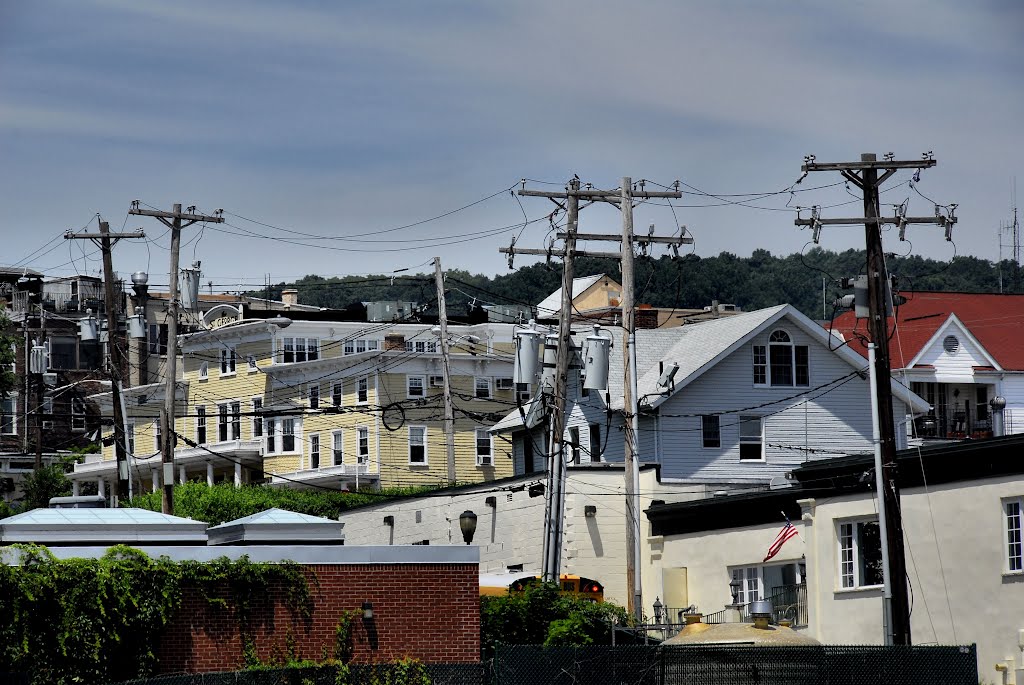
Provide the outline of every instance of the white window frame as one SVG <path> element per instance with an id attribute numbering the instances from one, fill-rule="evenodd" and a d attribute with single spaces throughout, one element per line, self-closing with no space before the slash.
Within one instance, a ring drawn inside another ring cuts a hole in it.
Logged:
<path id="1" fill-rule="evenodd" d="M 316 409 L 320 407 L 320 388 L 318 383 L 311 383 L 307 385 L 307 399 L 309 408 Z"/>
<path id="2" fill-rule="evenodd" d="M 861 577 L 861 553 L 860 526 L 866 524 L 872 524 L 879 525 L 877 516 L 857 519 L 837 520 L 835 529 L 837 549 L 837 569 L 838 589 L 843 590 L 849 590 L 868 589 L 881 587 L 881 578 L 877 584 L 863 584 Z M 880 545 L 885 542 L 880 540 Z"/>
<path id="3" fill-rule="evenodd" d="M 494 466 L 494 446 L 493 435 L 485 428 L 477 428 L 475 431 L 475 445 L 476 467 L 489 467 Z M 481 453 L 481 447 L 484 442 L 480 436 L 483 435 L 486 441 L 486 445 L 487 454 Z"/>
<path id="4" fill-rule="evenodd" d="M 309 452 L 309 466 L 311 470 L 317 470 L 321 468 L 322 463 L 320 435 L 319 433 L 312 433 L 308 436 Z"/>
<path id="5" fill-rule="evenodd" d="M 220 377 L 234 376 L 236 374 L 237 356 L 236 348 L 233 346 L 226 346 L 220 350 Z"/>
<path id="6" fill-rule="evenodd" d="M 265 434 L 264 427 L 265 421 L 261 413 L 263 409 L 263 396 L 255 396 L 250 399 L 252 413 L 250 430 L 252 439 L 259 439 L 263 438 Z"/>
<path id="7" fill-rule="evenodd" d="M 249 373 L 255 373 L 259 371 L 257 360 L 255 355 L 247 355 L 247 365 Z"/>
<path id="8" fill-rule="evenodd" d="M 301 453 L 301 449 L 299 446 L 301 442 L 301 423 L 299 419 L 294 417 L 282 417 L 280 422 L 281 434 L 281 449 L 280 453 L 284 454 Z M 292 443 L 291 447 L 286 447 L 286 440 L 290 438 Z"/>
<path id="9" fill-rule="evenodd" d="M 84 432 L 87 430 L 86 419 L 86 408 L 84 400 L 76 397 L 71 397 L 71 430 L 75 432 Z"/>
<path id="10" fill-rule="evenodd" d="M 221 402 L 217 404 L 217 425 L 216 442 L 221 443 L 230 441 L 231 431 L 231 412 L 230 401 L 225 402 Z"/>
<path id="11" fill-rule="evenodd" d="M 424 399 L 427 394 L 426 375 L 411 374 L 407 374 L 406 378 L 407 384 L 407 399 Z"/>
<path id="12" fill-rule="evenodd" d="M 752 345 L 752 380 L 755 387 L 785 388 L 790 387 L 810 387 L 810 349 L 808 345 L 797 344 L 792 334 L 784 328 L 778 328 L 770 331 L 766 344 Z M 788 348 L 788 364 L 790 379 L 789 383 L 777 382 L 772 373 L 772 355 L 773 349 Z M 806 377 L 801 383 L 798 379 L 797 349 L 803 349 L 806 359 Z M 758 371 L 763 375 L 763 380 L 757 380 Z M 785 340 L 777 339 L 784 334 Z"/>
<path id="13" fill-rule="evenodd" d="M 765 442 L 764 438 L 765 430 L 765 421 L 763 416 L 751 415 L 740 415 L 737 426 L 738 430 L 738 442 L 739 458 L 743 462 L 765 461 Z M 752 445 L 759 444 L 759 453 L 757 457 L 742 457 L 743 445 Z M 757 421 L 758 429 L 757 439 L 755 440 L 752 433 L 744 434 L 744 425 L 749 426 Z"/>
<path id="14" fill-rule="evenodd" d="M 344 434 L 343 429 L 339 429 L 332 431 L 332 441 L 331 445 L 332 463 L 333 466 L 340 466 L 344 464 Z"/>
<path id="15" fill-rule="evenodd" d="M 356 379 L 356 404 L 368 404 L 369 377 L 367 376 Z"/>
<path id="16" fill-rule="evenodd" d="M 209 361 L 201 361 L 198 368 L 198 376 L 199 380 L 207 380 L 209 376 Z"/>
<path id="17" fill-rule="evenodd" d="M 267 418 L 264 422 L 264 428 L 265 428 L 263 441 L 265 454 L 278 454 L 277 447 L 277 423 L 278 419 L 274 418 Z"/>
<path id="18" fill-rule="evenodd" d="M 427 466 L 429 463 L 428 459 L 427 426 L 421 425 L 410 425 L 408 428 L 408 464 L 414 466 Z M 414 460 L 413 455 L 413 449 L 416 447 L 422 448 L 422 460 Z"/>
<path id="19" fill-rule="evenodd" d="M 17 435 L 17 395 L 14 393 L 10 393 L 5 397 L 0 399 L 0 435 Z"/>
<path id="20" fill-rule="evenodd" d="M 228 403 L 230 416 L 229 431 L 230 429 L 230 439 L 236 441 L 241 439 L 241 402 L 237 400 L 233 400 Z"/>
<path id="21" fill-rule="evenodd" d="M 356 426 L 357 436 L 357 465 L 366 464 L 369 460 L 369 427 L 365 426 Z"/>
<path id="22" fill-rule="evenodd" d="M 45 415 L 52 415 L 54 412 L 53 408 L 54 404 L 52 396 L 44 396 L 43 401 L 42 410 Z"/>
<path id="23" fill-rule="evenodd" d="M 516 396 L 518 404 L 524 405 L 532 399 L 531 383 L 520 383 L 516 385 Z"/>
<path id="24" fill-rule="evenodd" d="M 731 570 L 732 581 L 739 582 L 740 585 L 737 591 L 736 603 L 740 605 L 745 605 L 763 598 L 763 582 L 762 567 L 758 566 L 751 566 L 749 567 L 738 567 Z"/>
<path id="25" fill-rule="evenodd" d="M 495 380 L 495 387 L 496 391 L 511 391 L 515 389 L 515 385 L 511 377 L 497 377 Z"/>
<path id="26" fill-rule="evenodd" d="M 474 399 L 489 400 L 493 398 L 493 385 L 491 377 L 481 376 L 474 376 Z M 481 389 L 485 391 L 486 395 L 481 395 Z"/>
<path id="27" fill-rule="evenodd" d="M 339 407 L 343 405 L 344 391 L 344 385 L 343 381 L 336 381 L 332 383 L 331 390 L 331 398 L 332 406 Z"/>
<path id="28" fill-rule="evenodd" d="M 1005 573 L 1010 574 L 1024 574 L 1024 497 L 1002 499 L 1002 506 L 1005 559 Z"/>
<path id="29" fill-rule="evenodd" d="M 194 407 L 195 415 L 195 440 L 197 444 L 202 445 L 207 444 L 208 438 L 208 428 L 206 410 L 206 405 L 197 405 Z M 200 436 L 200 427 L 202 431 L 202 436 Z"/>

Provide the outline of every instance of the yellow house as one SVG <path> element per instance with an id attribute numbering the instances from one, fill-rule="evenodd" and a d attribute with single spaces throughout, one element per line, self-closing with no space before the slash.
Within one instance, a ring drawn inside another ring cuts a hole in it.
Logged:
<path id="1" fill-rule="evenodd" d="M 443 359 L 437 328 L 428 324 L 315 321 L 293 321 L 283 328 L 269 320 L 242 321 L 181 337 L 183 372 L 177 407 L 175 463 L 177 480 L 201 479 L 211 483 L 264 481 L 283 486 L 341 488 L 443 484 L 448 482 L 447 438 L 444 429 Z M 457 483 L 482 482 L 513 475 L 510 444 L 486 430 L 528 396 L 532 388 L 517 388 L 513 383 L 513 325 L 489 323 L 471 326 L 449 325 L 449 361 L 454 422 L 454 464 Z M 160 487 L 160 459 L 154 442 L 163 393 L 148 385 L 126 392 L 134 491 Z M 85 465 L 71 477 L 116 480 L 113 447 L 107 446 L 101 463 Z M 137 400 L 148 391 L 145 403 Z"/>

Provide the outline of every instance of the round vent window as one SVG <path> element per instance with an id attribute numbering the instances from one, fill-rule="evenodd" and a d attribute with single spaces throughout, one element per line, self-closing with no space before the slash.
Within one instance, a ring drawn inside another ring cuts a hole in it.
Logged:
<path id="1" fill-rule="evenodd" d="M 959 348 L 959 339 L 955 336 L 951 335 L 946 337 L 943 341 L 943 347 L 946 353 L 951 354 L 951 355 L 956 354 Z"/>

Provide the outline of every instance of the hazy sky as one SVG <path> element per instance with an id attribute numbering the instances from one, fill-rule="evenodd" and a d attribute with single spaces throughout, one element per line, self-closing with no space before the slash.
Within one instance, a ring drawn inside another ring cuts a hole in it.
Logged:
<path id="1" fill-rule="evenodd" d="M 686 194 L 671 208 L 663 204 L 639 207 L 635 225 L 667 234 L 686 223 L 702 256 L 764 248 L 783 255 L 803 249 L 810 235 L 794 226 L 792 206 L 824 205 L 822 216 L 858 216 L 862 205 L 844 189 L 837 174 L 813 174 L 789 194 L 806 153 L 822 161 L 848 161 L 867 151 L 915 160 L 931 149 L 939 163 L 910 188 L 911 171 L 896 176 L 883 196 L 884 213 L 908 199 L 911 215 L 934 214 L 933 202 L 957 202 L 956 252 L 996 259 L 1000 224 L 1010 221 L 1012 188 L 1024 142 L 1024 6 L 1012 1 L 778 2 L 590 2 L 448 0 L 389 2 L 193 2 L 185 0 L 0 0 L 0 264 L 24 264 L 51 274 L 95 273 L 101 264 L 89 243 L 62 240 L 64 230 L 82 228 L 99 212 L 114 230 L 144 228 L 150 241 L 121 242 L 114 253 L 117 271 L 150 270 L 153 283 L 166 283 L 168 235 L 156 220 L 126 216 L 131 200 L 167 210 L 175 201 L 208 212 L 223 207 L 227 224 L 186 229 L 182 265 L 197 257 L 220 291 L 298 277 L 426 270 L 436 254 L 444 265 L 492 275 L 508 269 L 497 249 L 521 232 L 519 246 L 542 247 L 552 203 L 534 197 L 517 200 L 507 191 L 525 177 L 532 188 L 557 189 L 575 174 L 599 187 L 615 188 L 624 175 L 668 185 L 679 179 Z M 888 231 L 887 250 L 947 259 L 955 252 L 936 227 L 916 227 L 905 244 Z M 618 211 L 597 205 L 582 212 L 581 231 L 619 231 Z M 825 228 L 821 246 L 839 250 L 863 245 L 862 228 Z M 436 220 L 401 228 L 492 197 Z"/>

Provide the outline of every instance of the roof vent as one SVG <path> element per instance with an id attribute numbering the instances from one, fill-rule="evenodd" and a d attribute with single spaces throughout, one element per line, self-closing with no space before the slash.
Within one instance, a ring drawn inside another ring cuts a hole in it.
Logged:
<path id="1" fill-rule="evenodd" d="M 951 355 L 955 355 L 958 352 L 960 344 L 958 338 L 952 334 L 943 339 L 943 348 L 945 352 Z"/>

